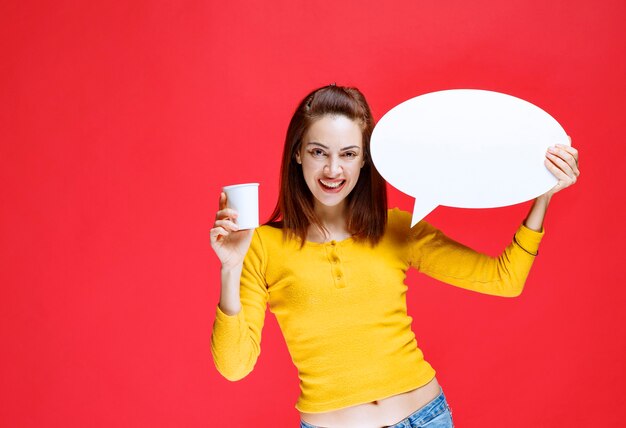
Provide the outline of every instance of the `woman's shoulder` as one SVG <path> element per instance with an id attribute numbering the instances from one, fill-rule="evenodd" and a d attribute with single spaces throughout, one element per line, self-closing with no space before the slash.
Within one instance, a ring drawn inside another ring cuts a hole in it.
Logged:
<path id="1" fill-rule="evenodd" d="M 400 235 L 405 237 L 412 236 L 416 236 L 433 231 L 434 227 L 424 220 L 423 219 L 419 221 L 411 228 L 412 217 L 412 213 L 401 209 L 397 207 L 395 207 L 388 210 L 387 228 L 390 233 Z"/>
<path id="2" fill-rule="evenodd" d="M 267 223 L 263 224 L 256 228 L 255 232 L 261 239 L 266 240 L 275 240 L 279 238 L 282 239 L 283 230 L 282 227 L 282 222 L 273 222 L 271 223 Z"/>
<path id="3" fill-rule="evenodd" d="M 258 239 L 266 248 L 270 248 L 273 250 L 280 248 L 291 248 L 295 246 L 299 247 L 299 240 L 287 234 L 284 228 L 282 222 L 265 223 L 256 228 L 253 240 Z"/>
<path id="4" fill-rule="evenodd" d="M 388 211 L 388 223 L 405 220 L 407 217 L 410 218 L 410 213 L 397 207 L 393 207 L 395 208 L 389 208 Z"/>
<path id="5" fill-rule="evenodd" d="M 397 207 L 388 209 L 387 227 L 391 229 L 400 229 L 407 230 L 411 229 L 411 220 L 412 216 L 410 212 L 401 209 Z"/>

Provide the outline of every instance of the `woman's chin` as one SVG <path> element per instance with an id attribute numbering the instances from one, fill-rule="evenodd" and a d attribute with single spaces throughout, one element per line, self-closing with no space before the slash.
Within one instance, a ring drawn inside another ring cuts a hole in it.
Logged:
<path id="1" fill-rule="evenodd" d="M 316 196 L 316 204 L 317 204 L 324 208 L 333 208 L 343 204 L 345 201 L 345 197 L 339 197 L 338 195 L 335 197 L 329 197 L 326 195 L 321 195 L 322 196 L 321 198 Z"/>

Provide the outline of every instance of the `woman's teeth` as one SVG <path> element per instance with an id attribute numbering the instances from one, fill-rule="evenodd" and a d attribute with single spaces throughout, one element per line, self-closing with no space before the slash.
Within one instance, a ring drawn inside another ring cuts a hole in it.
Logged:
<path id="1" fill-rule="evenodd" d="M 345 180 L 343 180 L 339 182 L 327 182 L 322 180 L 318 180 L 325 186 L 331 188 L 337 188 L 341 186 L 343 184 Z"/>

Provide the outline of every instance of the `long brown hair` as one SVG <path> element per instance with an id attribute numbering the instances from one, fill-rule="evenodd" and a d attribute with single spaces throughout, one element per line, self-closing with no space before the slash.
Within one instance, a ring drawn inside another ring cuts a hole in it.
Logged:
<path id="1" fill-rule="evenodd" d="M 385 181 L 375 168 L 371 160 L 370 149 L 370 139 L 375 124 L 368 104 L 362 93 L 357 88 L 337 86 L 333 84 L 312 91 L 299 104 L 288 126 L 283 153 L 281 168 L 279 198 L 267 224 L 282 228 L 286 238 L 291 237 L 300 237 L 302 247 L 305 241 L 309 224 L 316 224 L 321 230 L 325 230 L 314 210 L 314 198 L 304 179 L 301 165 L 297 163 L 295 155 L 300 149 L 302 138 L 313 123 L 326 115 L 342 115 L 358 123 L 362 131 L 362 140 L 365 164 L 361 169 L 357 183 L 346 199 L 347 205 L 347 228 L 357 241 L 369 241 L 371 245 L 377 245 L 384 233 L 387 220 L 387 198 Z"/>

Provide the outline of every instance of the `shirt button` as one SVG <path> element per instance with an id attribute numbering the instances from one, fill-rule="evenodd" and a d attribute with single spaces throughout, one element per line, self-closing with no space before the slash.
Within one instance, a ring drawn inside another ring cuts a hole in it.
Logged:
<path id="1" fill-rule="evenodd" d="M 341 274 L 340 276 L 339 274 L 337 277 L 337 280 L 341 280 L 342 278 Z"/>
<path id="2" fill-rule="evenodd" d="M 329 243 L 333 246 L 337 245 L 336 244 L 336 241 L 334 240 L 333 240 Z"/>

